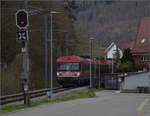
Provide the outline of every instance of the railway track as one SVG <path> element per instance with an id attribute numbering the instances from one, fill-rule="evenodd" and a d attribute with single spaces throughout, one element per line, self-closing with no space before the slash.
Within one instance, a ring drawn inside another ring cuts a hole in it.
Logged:
<path id="1" fill-rule="evenodd" d="M 3 96 L 0 97 L 0 105 L 4 105 L 15 102 L 19 101 L 23 101 L 24 99 L 24 93 L 18 93 L 20 94 L 15 94 L 11 95 Z M 51 90 L 49 89 L 41 89 L 39 90 L 29 91 L 29 95 L 31 99 L 34 98 L 42 96 L 45 96 L 47 91 Z M 66 88 L 58 87 L 60 88 L 55 88 L 53 89 L 53 93 L 56 93 L 71 89 L 74 89 L 72 88 Z"/>

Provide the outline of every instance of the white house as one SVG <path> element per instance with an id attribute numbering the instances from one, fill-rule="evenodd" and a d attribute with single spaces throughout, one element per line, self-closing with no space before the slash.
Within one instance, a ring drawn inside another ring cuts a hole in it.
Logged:
<path id="1" fill-rule="evenodd" d="M 119 54 L 120 58 L 121 59 L 123 55 L 123 51 L 113 42 L 112 42 L 105 51 L 107 59 L 108 58 L 115 58 L 116 57 L 117 47 L 118 47 Z"/>

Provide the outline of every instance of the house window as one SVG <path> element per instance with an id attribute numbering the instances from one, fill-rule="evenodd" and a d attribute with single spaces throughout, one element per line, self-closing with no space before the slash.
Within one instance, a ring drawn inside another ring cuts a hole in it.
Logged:
<path id="1" fill-rule="evenodd" d="M 143 61 L 148 61 L 149 57 L 147 56 L 142 56 L 141 59 Z"/>

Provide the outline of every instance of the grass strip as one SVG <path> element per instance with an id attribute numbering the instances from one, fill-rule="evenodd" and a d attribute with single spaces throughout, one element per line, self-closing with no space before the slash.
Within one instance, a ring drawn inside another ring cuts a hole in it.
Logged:
<path id="1" fill-rule="evenodd" d="M 77 96 L 70 96 L 66 97 L 58 98 L 51 100 L 49 98 L 45 98 L 39 101 L 32 102 L 31 105 L 22 104 L 14 105 L 2 106 L 0 109 L 0 115 L 2 113 L 11 112 L 16 110 L 25 109 L 23 108 L 28 108 L 36 106 L 47 103 L 50 103 L 62 101 L 66 101 L 82 98 L 88 98 L 95 97 L 95 93 L 93 92 L 91 92 L 87 90 L 83 90 L 76 92 L 78 93 Z"/>

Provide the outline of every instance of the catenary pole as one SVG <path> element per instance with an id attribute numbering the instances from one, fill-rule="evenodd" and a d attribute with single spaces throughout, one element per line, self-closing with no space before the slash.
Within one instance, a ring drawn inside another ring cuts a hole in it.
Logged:
<path id="1" fill-rule="evenodd" d="M 52 100 L 53 90 L 53 20 L 52 22 L 53 18 L 53 13 L 51 11 L 50 15 L 51 19 L 51 39 L 50 43 L 51 49 L 51 98 Z"/>
<path id="2" fill-rule="evenodd" d="M 51 23 L 51 35 L 50 39 L 51 53 L 51 100 L 53 96 L 53 14 L 60 13 L 62 12 L 51 11 L 50 13 Z"/>
<path id="3" fill-rule="evenodd" d="M 113 55 L 112 58 L 112 75 L 114 71 L 113 67 L 114 68 L 113 64 L 114 60 L 113 62 Z"/>
<path id="4" fill-rule="evenodd" d="M 90 88 L 92 88 L 92 41 L 90 39 Z"/>
<path id="5" fill-rule="evenodd" d="M 48 68 L 47 55 L 47 16 L 44 16 L 45 32 L 45 88 L 48 88 Z"/>
<path id="6" fill-rule="evenodd" d="M 93 42 L 94 38 L 91 37 L 90 40 L 90 88 L 92 88 L 92 52 Z"/>
<path id="7" fill-rule="evenodd" d="M 101 77 L 100 70 L 101 70 L 100 67 L 101 62 L 99 58 L 99 89 L 100 87 L 100 77 L 101 79 L 100 75 Z"/>

